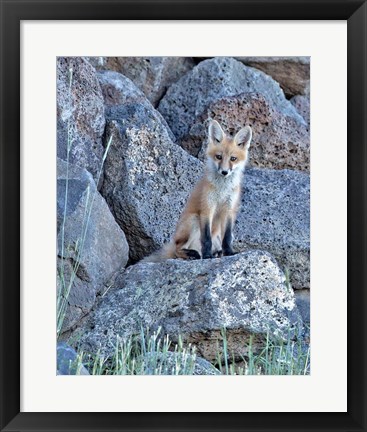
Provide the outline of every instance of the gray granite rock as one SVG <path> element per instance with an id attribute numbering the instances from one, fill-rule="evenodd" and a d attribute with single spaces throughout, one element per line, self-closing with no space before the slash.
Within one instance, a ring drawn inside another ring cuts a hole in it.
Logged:
<path id="1" fill-rule="evenodd" d="M 62 259 L 57 257 L 57 294 L 58 298 L 62 299 L 58 304 L 58 318 L 61 317 L 57 322 L 59 334 L 63 335 L 68 331 L 75 327 L 79 323 L 81 319 L 89 313 L 96 301 L 96 293 L 97 289 L 96 285 L 91 282 L 86 275 L 85 267 L 81 266 L 76 267 L 76 262 L 71 259 Z"/>
<path id="2" fill-rule="evenodd" d="M 85 366 L 79 361 L 78 356 L 74 349 L 63 342 L 59 342 L 57 345 L 57 375 L 89 375 L 89 373 Z"/>
<path id="3" fill-rule="evenodd" d="M 237 355 L 245 354 L 248 335 L 252 333 L 263 335 L 268 332 L 277 337 L 288 337 L 289 331 L 297 333 L 302 321 L 295 302 L 293 290 L 285 284 L 285 276 L 269 253 L 259 251 L 251 251 L 219 259 L 190 261 L 172 260 L 157 264 L 151 263 L 140 263 L 127 269 L 116 278 L 116 290 L 107 293 L 98 307 L 91 314 L 80 330 L 80 346 L 86 352 L 94 353 L 100 348 L 102 353 L 108 355 L 112 354 L 117 340 L 139 333 L 141 328 L 149 328 L 153 331 L 160 327 L 162 334 L 169 334 L 172 341 L 181 335 L 183 340 L 197 346 L 199 355 L 209 360 L 215 359 L 216 345 L 210 338 L 226 327 L 229 338 L 234 333 L 233 343 L 230 348 Z"/>
<path id="4" fill-rule="evenodd" d="M 97 71 L 100 70 L 106 70 L 106 65 L 109 57 L 101 56 L 96 56 L 92 57 L 84 57 Z"/>
<path id="5" fill-rule="evenodd" d="M 256 92 L 260 94 L 279 111 L 286 115 L 304 123 L 303 119 L 292 105 L 285 97 L 281 88 L 271 77 L 256 69 L 244 65 L 240 62 L 232 58 L 218 57 L 200 63 L 177 82 L 171 85 L 166 94 L 159 103 L 158 109 L 166 120 L 175 136 L 180 140 L 188 136 L 190 129 L 197 117 L 201 116 L 210 105 L 223 98 Z"/>
<path id="6" fill-rule="evenodd" d="M 219 375 L 221 374 L 219 370 L 214 367 L 211 363 L 204 359 L 200 357 L 196 357 L 195 362 L 194 375 Z"/>
<path id="7" fill-rule="evenodd" d="M 153 107 L 142 91 L 138 89 L 134 83 L 128 78 L 118 72 L 108 71 L 102 71 L 97 74 L 102 91 L 106 108 L 124 106 L 131 104 L 140 104 L 146 107 L 148 111 L 153 111 Z M 154 111 L 160 122 L 166 128 L 171 140 L 174 141 L 176 139 L 165 120 L 158 111 Z"/>
<path id="8" fill-rule="evenodd" d="M 169 240 L 175 229 L 176 224 L 193 186 L 199 178 L 202 172 L 202 164 L 177 145 L 171 141 L 169 132 L 161 120 L 161 116 L 153 108 L 143 104 L 129 104 L 119 106 L 109 107 L 106 112 L 108 122 L 106 134 L 113 137 L 112 143 L 105 164 L 104 182 L 102 192 L 115 218 L 125 233 L 130 247 L 130 258 L 134 261 L 138 260 L 152 252 Z"/>
<path id="9" fill-rule="evenodd" d="M 309 175 L 300 172 L 288 170 L 253 169 L 246 170 L 244 181 L 244 187 L 241 204 L 234 231 L 234 247 L 240 251 L 255 248 L 269 251 L 277 260 L 283 270 L 287 268 L 290 274 L 290 280 L 293 288 L 310 288 L 310 182 Z"/>
<path id="10" fill-rule="evenodd" d="M 308 130 L 310 127 L 310 96 L 296 95 L 289 100 L 292 104 L 302 116 L 306 122 L 308 126 Z"/>
<path id="11" fill-rule="evenodd" d="M 297 290 L 295 291 L 295 295 L 296 303 L 301 314 L 304 323 L 310 324 L 310 290 L 304 289 L 306 290 Z"/>
<path id="12" fill-rule="evenodd" d="M 58 254 L 59 289 L 64 289 L 69 284 L 70 278 L 74 279 L 68 299 L 68 305 L 62 331 L 68 330 L 90 311 L 95 301 L 96 294 L 104 291 L 115 273 L 125 267 L 128 259 L 128 245 L 124 234 L 115 221 L 104 199 L 96 189 L 96 186 L 91 174 L 87 171 L 74 165 L 69 164 L 69 170 L 65 161 L 58 159 L 57 198 Z"/>
<path id="13" fill-rule="evenodd" d="M 103 97 L 95 69 L 82 57 L 58 57 L 57 62 L 57 154 L 60 159 L 67 160 L 67 148 L 69 147 L 69 159 L 71 163 L 77 164 L 88 170 L 96 181 L 101 164 L 103 153 L 102 137 L 105 125 Z"/>
<path id="14" fill-rule="evenodd" d="M 211 363 L 204 359 L 188 352 L 173 352 L 169 351 L 165 353 L 149 353 L 144 358 L 144 375 L 221 375 L 220 371 L 214 367 Z"/>
<path id="15" fill-rule="evenodd" d="M 155 106 L 164 94 L 169 86 L 194 67 L 194 62 L 192 58 L 188 57 L 162 57 L 157 56 L 153 57 L 89 57 L 88 60 L 99 70 L 109 70 L 121 73 L 133 81 L 138 88 L 143 92 L 151 103 Z"/>
<path id="16" fill-rule="evenodd" d="M 104 102 L 107 107 L 109 106 L 124 105 L 131 103 L 138 103 L 145 104 L 149 106 L 151 105 L 142 91 L 138 89 L 134 83 L 131 80 L 120 73 L 112 71 L 99 71 L 97 75 L 101 88 L 104 99 Z"/>

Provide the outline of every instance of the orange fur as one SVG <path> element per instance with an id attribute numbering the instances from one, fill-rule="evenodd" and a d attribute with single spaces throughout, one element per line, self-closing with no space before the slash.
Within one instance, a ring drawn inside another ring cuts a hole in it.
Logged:
<path id="1" fill-rule="evenodd" d="M 231 234 L 238 210 L 240 200 L 243 175 L 244 168 L 247 160 L 248 150 L 252 136 L 251 128 L 247 127 L 240 130 L 234 137 L 230 137 L 225 134 L 218 122 L 212 121 L 209 127 L 209 140 L 207 154 L 207 163 L 204 176 L 195 187 L 179 220 L 173 240 L 159 251 L 144 260 L 145 261 L 160 261 L 171 258 L 189 259 L 193 254 L 196 258 L 204 256 L 203 248 L 208 246 L 211 250 L 203 257 L 221 256 L 223 246 L 228 255 L 231 251 Z M 205 237 L 205 229 L 209 230 L 211 239 Z"/>

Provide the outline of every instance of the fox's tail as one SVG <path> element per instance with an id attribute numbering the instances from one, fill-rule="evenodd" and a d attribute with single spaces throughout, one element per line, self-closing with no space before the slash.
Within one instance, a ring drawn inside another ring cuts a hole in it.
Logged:
<path id="1" fill-rule="evenodd" d="M 176 258 L 175 250 L 175 246 L 176 245 L 171 242 L 166 244 L 159 250 L 155 252 L 141 260 L 141 262 L 151 262 L 155 263 L 162 262 L 169 259 L 173 259 Z"/>
<path id="2" fill-rule="evenodd" d="M 169 259 L 186 259 L 184 260 L 201 259 L 200 253 L 195 250 L 189 249 L 178 249 L 175 243 L 171 242 L 166 244 L 159 250 L 141 260 L 140 262 L 150 262 L 157 263 L 162 262 Z"/>

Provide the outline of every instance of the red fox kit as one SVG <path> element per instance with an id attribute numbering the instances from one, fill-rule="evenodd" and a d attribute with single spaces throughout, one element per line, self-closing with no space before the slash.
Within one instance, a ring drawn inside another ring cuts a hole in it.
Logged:
<path id="1" fill-rule="evenodd" d="M 150 262 L 156 262 L 171 258 L 192 259 L 205 259 L 215 257 L 233 255 L 232 244 L 232 232 L 238 209 L 240 200 L 242 179 L 252 137 L 252 129 L 248 126 L 244 127 L 232 138 L 226 135 L 217 121 L 213 120 L 209 124 L 208 137 L 207 162 L 204 176 L 195 187 L 179 220 L 173 240 L 159 251 L 143 260 Z"/>

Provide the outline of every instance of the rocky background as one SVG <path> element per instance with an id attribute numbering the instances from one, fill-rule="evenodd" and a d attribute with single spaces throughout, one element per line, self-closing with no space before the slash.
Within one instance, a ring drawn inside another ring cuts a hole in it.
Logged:
<path id="1" fill-rule="evenodd" d="M 309 210 L 310 188 L 310 59 L 306 57 L 181 58 L 177 57 L 95 57 L 91 58 L 57 58 L 57 161 L 58 293 L 65 297 L 66 310 L 58 338 L 89 352 L 111 353 L 117 336 L 126 337 L 139 332 L 139 328 L 161 329 L 175 340 L 180 336 L 197 347 L 199 356 L 214 361 L 216 344 L 222 328 L 226 328 L 230 348 L 236 357 L 248 334 L 264 335 L 269 331 L 278 338 L 291 332 L 301 338 L 310 322 L 310 217 Z M 249 163 L 245 173 L 242 203 L 234 233 L 235 256 L 209 260 L 190 261 L 171 260 L 160 264 L 138 262 L 169 240 L 189 195 L 202 173 L 205 154 L 207 122 L 208 118 L 216 118 L 228 133 L 233 133 L 248 124 L 254 129 Z M 62 341 L 57 352 L 70 354 L 70 348 Z M 63 288 L 71 279 L 72 284 L 66 298 Z"/>

